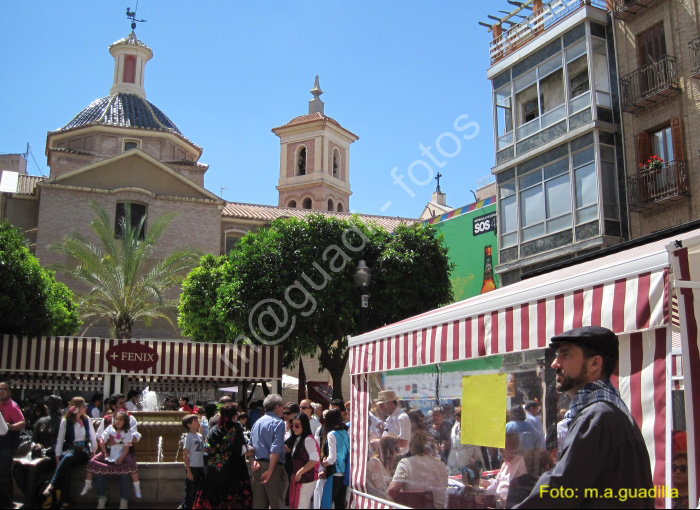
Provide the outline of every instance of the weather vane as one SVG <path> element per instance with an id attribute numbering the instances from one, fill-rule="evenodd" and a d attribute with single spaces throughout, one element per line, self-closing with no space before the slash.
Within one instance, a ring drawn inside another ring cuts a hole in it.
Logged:
<path id="1" fill-rule="evenodd" d="M 136 8 L 133 12 L 129 9 L 131 8 L 127 6 L 126 13 L 127 18 L 131 20 L 131 27 L 132 31 L 135 30 L 137 21 L 138 22 L 145 22 L 148 20 L 142 19 L 136 19 L 136 11 L 138 8 L 138 2 L 137 0 Z"/>

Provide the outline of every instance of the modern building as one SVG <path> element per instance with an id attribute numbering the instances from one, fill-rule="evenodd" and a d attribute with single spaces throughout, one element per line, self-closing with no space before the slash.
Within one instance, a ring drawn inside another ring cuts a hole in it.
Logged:
<path id="1" fill-rule="evenodd" d="M 700 217 L 700 179 L 697 174 L 700 164 L 700 142 L 697 135 L 700 131 L 700 29 L 697 22 L 700 10 L 697 0 L 611 0 L 609 4 L 615 21 L 614 30 L 618 59 L 621 107 L 627 177 L 627 189 L 630 212 L 630 237 L 635 238 L 692 221 Z"/>
<path id="2" fill-rule="evenodd" d="M 498 191 L 498 264 L 496 268 L 503 285 L 515 283 L 534 271 L 626 240 L 629 236 L 617 74 L 612 19 L 604 0 L 554 0 L 545 4 L 540 0 L 530 0 L 511 3 L 518 6 L 489 27 L 494 36 L 490 46 L 491 64 L 486 75 L 493 85 L 495 174 Z"/>

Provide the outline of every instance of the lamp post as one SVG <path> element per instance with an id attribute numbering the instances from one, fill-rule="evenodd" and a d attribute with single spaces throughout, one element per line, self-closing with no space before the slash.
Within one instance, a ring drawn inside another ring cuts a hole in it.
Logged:
<path id="1" fill-rule="evenodd" d="M 366 314 L 369 300 L 369 296 L 366 292 L 371 280 L 371 270 L 366 264 L 364 260 L 360 260 L 353 276 L 354 281 L 356 286 L 359 287 L 362 293 L 361 298 L 360 323 L 360 333 L 364 333 L 366 328 Z"/>

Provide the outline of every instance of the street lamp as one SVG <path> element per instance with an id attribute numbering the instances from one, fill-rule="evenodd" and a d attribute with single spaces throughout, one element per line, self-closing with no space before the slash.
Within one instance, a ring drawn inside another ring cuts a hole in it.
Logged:
<path id="1" fill-rule="evenodd" d="M 354 281 L 356 286 L 359 287 L 362 293 L 361 298 L 361 312 L 360 317 L 361 323 L 360 325 L 361 329 L 360 333 L 364 333 L 366 328 L 366 313 L 368 306 L 369 296 L 366 292 L 371 280 L 371 270 L 366 264 L 364 260 L 360 260 L 353 276 Z"/>

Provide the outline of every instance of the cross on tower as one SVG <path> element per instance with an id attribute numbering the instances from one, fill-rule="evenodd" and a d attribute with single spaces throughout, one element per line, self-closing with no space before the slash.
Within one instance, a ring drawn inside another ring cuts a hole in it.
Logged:
<path id="1" fill-rule="evenodd" d="M 439 171 L 435 179 L 437 180 L 437 187 L 436 191 L 439 193 L 441 193 L 440 184 L 440 178 L 443 176 Z"/>

